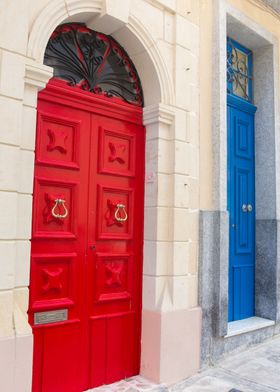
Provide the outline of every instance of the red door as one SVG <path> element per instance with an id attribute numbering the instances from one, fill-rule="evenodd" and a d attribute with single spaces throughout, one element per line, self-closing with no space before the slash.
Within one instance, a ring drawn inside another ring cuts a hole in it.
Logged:
<path id="1" fill-rule="evenodd" d="M 52 392 L 81 391 L 137 374 L 139 370 L 140 346 L 143 222 L 144 146 L 145 133 L 142 124 L 142 109 L 111 98 L 100 97 L 77 88 L 67 86 L 65 82 L 51 81 L 39 95 L 34 183 L 33 226 L 32 235 L 29 320 L 33 328 L 34 342 L 33 391 Z"/>

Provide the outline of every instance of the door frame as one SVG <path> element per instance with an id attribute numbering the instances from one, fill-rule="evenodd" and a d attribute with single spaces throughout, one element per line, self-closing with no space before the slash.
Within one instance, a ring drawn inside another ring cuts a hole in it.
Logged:
<path id="1" fill-rule="evenodd" d="M 212 204 L 210 208 L 200 212 L 200 240 L 199 297 L 203 313 L 202 330 L 202 363 L 208 363 L 209 359 L 214 360 L 234 347 L 254 342 L 256 338 L 261 339 L 274 333 L 271 326 L 280 320 L 280 299 L 277 291 L 280 281 L 279 267 L 280 263 L 278 248 L 280 241 L 279 229 L 280 201 L 276 191 L 280 189 L 280 174 L 275 168 L 280 159 L 279 124 L 279 109 L 277 80 L 279 80 L 278 56 L 279 52 L 278 42 L 272 33 L 261 26 L 225 0 L 215 0 L 213 4 L 213 39 L 212 56 L 214 60 L 212 70 L 212 96 L 212 172 L 211 190 Z M 229 244 L 228 240 L 229 220 L 227 209 L 227 135 L 226 112 L 227 107 L 226 80 L 226 36 L 230 36 L 236 41 L 253 50 L 254 62 L 254 87 L 255 103 L 258 108 L 255 118 L 256 180 L 256 271 L 255 283 L 256 316 L 270 320 L 265 322 L 266 330 L 262 329 L 242 335 L 231 336 L 228 321 L 228 260 Z"/>

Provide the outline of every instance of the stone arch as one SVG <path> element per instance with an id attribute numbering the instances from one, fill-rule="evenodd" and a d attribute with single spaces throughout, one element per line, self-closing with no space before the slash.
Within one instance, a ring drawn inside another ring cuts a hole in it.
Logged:
<path id="1" fill-rule="evenodd" d="M 81 0 L 62 2 L 56 0 L 52 0 L 47 7 L 43 9 L 35 21 L 30 32 L 27 49 L 27 55 L 37 63 L 42 64 L 45 50 L 48 41 L 51 34 L 58 25 L 64 22 L 74 21 L 79 22 L 85 22 L 89 28 L 95 29 L 107 34 L 111 34 L 125 48 L 135 65 L 140 77 L 143 87 L 146 106 L 155 105 L 161 103 L 165 105 L 174 105 L 174 91 L 171 77 L 152 36 L 144 26 L 133 14 L 129 12 L 129 0 L 125 1 L 121 8 L 122 12 L 115 13 L 116 10 L 107 7 L 107 0 L 97 0 L 93 1 Z"/>

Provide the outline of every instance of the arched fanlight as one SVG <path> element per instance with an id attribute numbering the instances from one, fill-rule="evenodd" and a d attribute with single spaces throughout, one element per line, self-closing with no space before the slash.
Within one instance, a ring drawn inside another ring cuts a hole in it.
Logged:
<path id="1" fill-rule="evenodd" d="M 51 36 L 46 49 L 44 61 L 45 64 L 54 68 L 54 77 L 68 81 L 71 86 L 78 86 L 87 91 L 97 94 L 102 94 L 108 97 L 119 97 L 128 103 L 143 107 L 143 92 L 138 74 L 132 62 L 125 51 L 111 36 L 91 30 L 85 24 L 75 23 L 69 23 L 58 26 Z"/>

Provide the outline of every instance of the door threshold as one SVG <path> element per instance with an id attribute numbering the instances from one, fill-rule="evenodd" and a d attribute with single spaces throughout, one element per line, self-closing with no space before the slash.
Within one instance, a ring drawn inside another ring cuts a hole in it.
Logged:
<path id="1" fill-rule="evenodd" d="M 225 338 L 234 336 L 238 335 L 257 330 L 275 325 L 275 321 L 268 319 L 254 316 L 246 319 L 234 321 L 228 323 L 228 329 L 227 334 Z"/>
<path id="2" fill-rule="evenodd" d="M 141 392 L 145 391 L 146 392 L 152 392 L 167 391 L 167 387 L 163 384 L 157 384 L 150 381 L 138 375 L 138 376 L 131 377 L 109 385 L 103 385 L 99 387 L 94 388 L 85 392 Z"/>

